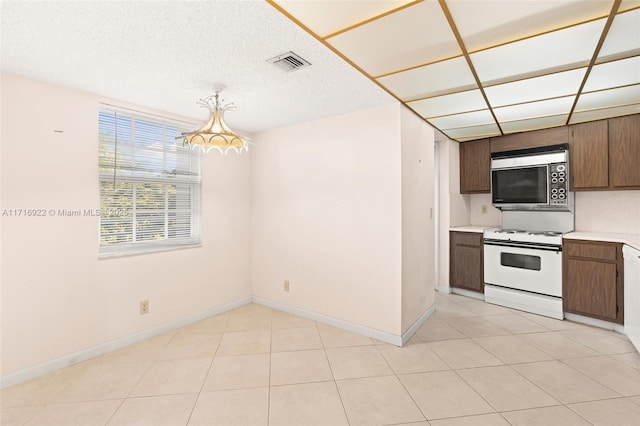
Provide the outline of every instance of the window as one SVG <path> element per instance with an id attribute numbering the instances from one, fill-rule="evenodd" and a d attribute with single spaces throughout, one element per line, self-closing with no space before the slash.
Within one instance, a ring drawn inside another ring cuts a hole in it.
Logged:
<path id="1" fill-rule="evenodd" d="M 201 177 L 200 170 L 200 152 L 182 146 L 181 140 L 174 139 L 186 130 L 187 124 L 131 112 L 131 111 L 104 107 L 99 113 L 99 168 L 100 190 L 100 256 L 105 257 L 181 248 L 200 244 Z"/>

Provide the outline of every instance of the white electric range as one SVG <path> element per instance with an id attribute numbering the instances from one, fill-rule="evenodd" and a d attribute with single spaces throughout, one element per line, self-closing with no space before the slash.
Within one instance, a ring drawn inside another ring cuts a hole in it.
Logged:
<path id="1" fill-rule="evenodd" d="M 484 264 L 485 298 L 486 302 L 560 319 L 564 319 L 562 297 L 562 234 L 573 230 L 573 214 L 553 212 L 502 212 L 502 224 L 512 225 L 504 228 L 492 228 L 484 230 Z"/>

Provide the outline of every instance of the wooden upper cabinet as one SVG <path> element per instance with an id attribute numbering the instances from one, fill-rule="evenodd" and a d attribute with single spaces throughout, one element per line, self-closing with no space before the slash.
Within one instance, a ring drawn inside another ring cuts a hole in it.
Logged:
<path id="1" fill-rule="evenodd" d="M 563 144 L 568 143 L 568 127 L 559 127 L 512 134 L 491 138 L 491 152 L 499 152 L 517 150 L 545 146 Z"/>
<path id="2" fill-rule="evenodd" d="M 490 139 L 483 139 L 461 143 L 460 146 L 460 193 L 490 193 Z"/>
<path id="3" fill-rule="evenodd" d="M 569 127 L 570 181 L 570 190 L 593 189 L 605 188 L 609 186 L 608 137 L 608 124 L 606 120 L 591 122 L 573 125 Z"/>
<path id="4" fill-rule="evenodd" d="M 608 121 L 609 125 L 609 172 L 610 186 L 620 189 L 633 188 L 640 188 L 640 114 L 611 119 Z"/>
<path id="5" fill-rule="evenodd" d="M 492 138 L 460 143 L 460 192 L 464 194 L 483 193 L 490 193 L 490 157 L 492 153 L 569 143 L 570 167 L 570 191 L 621 190 L 640 189 L 640 114 L 632 115 L 547 129 L 511 134 Z"/>

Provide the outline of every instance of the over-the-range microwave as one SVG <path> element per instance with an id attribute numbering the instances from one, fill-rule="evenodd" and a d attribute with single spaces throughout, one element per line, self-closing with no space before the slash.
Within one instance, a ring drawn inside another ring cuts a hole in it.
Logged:
<path id="1" fill-rule="evenodd" d="M 491 153 L 491 188 L 492 206 L 504 210 L 570 210 L 573 206 L 573 194 L 569 190 L 569 153 L 567 144 L 563 144 L 522 150 Z"/>

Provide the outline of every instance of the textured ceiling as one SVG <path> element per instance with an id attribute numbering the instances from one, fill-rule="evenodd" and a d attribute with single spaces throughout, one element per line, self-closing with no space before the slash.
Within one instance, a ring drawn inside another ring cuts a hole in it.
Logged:
<path id="1" fill-rule="evenodd" d="M 640 112 L 640 0 L 435 0 L 157 1 L 1 1 L 1 70 L 94 93 L 106 97 L 202 120 L 208 115 L 195 101 L 212 93 L 214 82 L 228 85 L 222 97 L 238 107 L 225 116 L 229 125 L 244 132 L 254 132 L 394 102 L 394 96 L 451 138 L 462 141 Z M 265 60 L 292 50 L 313 65 L 287 74 Z"/>
<path id="2" fill-rule="evenodd" d="M 452 139 L 461 141 L 595 120 L 640 112 L 640 0 L 445 0 L 389 1 L 267 0 L 271 4 L 386 90 Z"/>
<path id="3" fill-rule="evenodd" d="M 197 100 L 213 93 L 213 83 L 223 83 L 228 87 L 222 95 L 226 102 L 235 102 L 237 109 L 226 114 L 226 122 L 236 130 L 254 132 L 394 102 L 395 99 L 270 5 L 263 1 L 2 1 L 1 6 L 1 66 L 3 71 L 94 93 L 106 97 L 200 120 L 207 118 L 207 112 L 196 104 Z M 287 74 L 265 60 L 292 50 L 313 65 Z"/>

